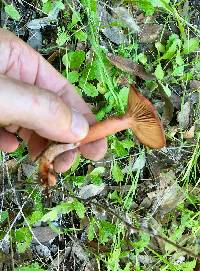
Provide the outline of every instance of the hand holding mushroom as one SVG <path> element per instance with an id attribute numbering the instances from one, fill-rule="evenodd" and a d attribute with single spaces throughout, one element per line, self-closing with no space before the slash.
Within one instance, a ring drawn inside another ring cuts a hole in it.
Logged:
<path id="1" fill-rule="evenodd" d="M 16 133 L 23 139 L 28 142 L 30 155 L 34 158 L 40 154 L 47 145 L 49 140 L 60 142 L 73 143 L 78 142 L 87 135 L 89 124 L 95 123 L 95 118 L 91 111 L 84 101 L 75 91 L 72 85 L 60 74 L 39 54 L 9 31 L 0 28 L 0 112 L 0 141 L 0 149 L 5 151 L 12 152 L 17 148 L 19 143 L 16 136 Z M 102 139 L 97 142 L 82 146 L 79 150 L 86 158 L 93 160 L 97 160 L 103 157 L 106 151 L 107 145 L 106 140 Z M 62 172 L 68 169 L 73 162 L 78 152 L 76 148 L 75 150 L 64 152 L 54 160 L 54 170 L 58 172 Z"/>

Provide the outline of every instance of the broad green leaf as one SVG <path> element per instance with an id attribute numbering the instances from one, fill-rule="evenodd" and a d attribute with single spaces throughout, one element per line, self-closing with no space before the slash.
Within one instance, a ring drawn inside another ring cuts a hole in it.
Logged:
<path id="1" fill-rule="evenodd" d="M 74 200 L 73 207 L 74 205 L 74 210 L 75 210 L 77 214 L 80 219 L 84 218 L 85 214 L 86 211 L 83 203 L 78 201 L 79 200 Z"/>
<path id="2" fill-rule="evenodd" d="M 114 162 L 114 165 L 112 167 L 112 175 L 115 181 L 118 182 L 123 181 L 123 173 L 121 169 L 117 163 L 118 162 Z"/>
<path id="3" fill-rule="evenodd" d="M 28 228 L 24 227 L 20 228 L 15 230 L 15 242 L 16 240 L 17 248 L 19 253 L 24 253 L 28 247 L 29 247 L 32 240 L 32 235 L 29 230 Z"/>
<path id="4" fill-rule="evenodd" d="M 77 51 L 71 52 L 68 53 L 68 59 L 70 68 L 73 69 L 79 68 L 84 61 L 85 59 L 85 52 L 81 50 Z"/>
<path id="5" fill-rule="evenodd" d="M 164 77 L 164 72 L 162 68 L 161 64 L 158 64 L 155 71 L 155 75 L 158 80 L 162 80 Z"/>
<path id="6" fill-rule="evenodd" d="M 1 211 L 0 214 L 0 223 L 4 222 L 8 217 L 8 211 Z"/>
<path id="7" fill-rule="evenodd" d="M 65 6 L 62 1 L 63 0 L 56 0 L 55 2 L 55 6 L 60 10 L 64 10 Z"/>
<path id="8" fill-rule="evenodd" d="M 77 82 L 79 78 L 80 75 L 81 74 L 76 71 L 73 71 L 68 73 L 68 78 L 67 78 L 71 84 L 73 84 Z"/>
<path id="9" fill-rule="evenodd" d="M 188 54 L 196 51 L 199 47 L 199 42 L 200 44 L 199 40 L 200 42 L 199 38 L 193 38 L 189 39 L 185 40 L 185 41 L 183 45 L 183 52 L 184 54 Z"/>
<path id="10" fill-rule="evenodd" d="M 83 41 L 82 42 L 87 40 L 87 33 L 83 31 L 81 29 L 75 32 L 75 36 L 79 41 Z"/>
<path id="11" fill-rule="evenodd" d="M 42 9 L 42 10 L 45 14 L 49 14 L 49 12 L 53 9 L 53 5 L 52 5 L 51 1 L 45 1 L 47 2 L 43 2 Z"/>
<path id="12" fill-rule="evenodd" d="M 138 61 L 141 62 L 144 66 L 147 62 L 147 58 L 145 54 L 144 53 L 140 53 L 137 57 Z"/>
<path id="13" fill-rule="evenodd" d="M 18 11 L 11 3 L 10 5 L 6 5 L 5 8 L 5 12 L 14 20 L 19 21 L 21 17 L 20 13 Z"/>

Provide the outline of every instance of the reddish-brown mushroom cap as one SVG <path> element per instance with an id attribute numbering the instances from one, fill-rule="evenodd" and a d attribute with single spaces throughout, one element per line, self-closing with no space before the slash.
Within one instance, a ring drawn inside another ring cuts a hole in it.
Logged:
<path id="1" fill-rule="evenodd" d="M 130 117 L 130 125 L 134 133 L 140 142 L 146 146 L 151 148 L 158 149 L 164 147 L 166 143 L 165 137 L 164 130 L 160 121 L 158 117 L 155 109 L 149 100 L 145 98 L 142 94 L 137 91 L 134 85 L 131 85 L 128 100 L 128 108 L 127 113 Z"/>

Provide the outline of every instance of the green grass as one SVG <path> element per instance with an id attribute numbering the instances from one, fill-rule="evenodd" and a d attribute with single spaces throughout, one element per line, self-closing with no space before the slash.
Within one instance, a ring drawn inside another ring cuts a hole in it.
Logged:
<path id="1" fill-rule="evenodd" d="M 160 174 L 156 177 L 150 168 L 154 166 L 148 160 L 150 155 L 154 155 L 159 160 L 162 153 L 156 153 L 139 145 L 130 131 L 123 132 L 108 138 L 109 145 L 108 156 L 103 163 L 89 161 L 79 156 L 70 170 L 59 176 L 59 183 L 52 192 L 55 195 L 59 193 L 58 201 L 49 209 L 44 206 L 44 196 L 39 188 L 31 179 L 19 192 L 32 203 L 25 209 L 23 200 L 14 212 L 14 218 L 22 211 L 22 220 L 14 224 L 10 223 L 7 209 L 11 200 L 8 194 L 0 214 L 0 240 L 7 234 L 12 238 L 13 250 L 22 255 L 29 250 L 32 237 L 32 226 L 39 221 L 46 222 L 53 230 L 60 233 L 62 238 L 69 234 L 78 240 L 83 232 L 87 242 L 82 244 L 84 249 L 91 257 L 96 259 L 97 270 L 127 271 L 132 270 L 173 270 L 188 271 L 193 270 L 196 264 L 196 259 L 192 253 L 198 256 L 199 252 L 197 241 L 200 233 L 199 190 L 199 162 L 200 150 L 199 146 L 200 136 L 199 131 L 195 131 L 194 139 L 187 140 L 182 137 L 184 132 L 178 125 L 177 120 L 173 118 L 165 128 L 168 135 L 168 149 L 175 148 L 180 152 L 188 150 L 189 154 L 183 160 L 160 170 L 164 175 L 170 168 L 174 173 L 174 181 L 180 185 L 184 191 L 184 198 L 179 201 L 173 209 L 162 216 L 158 213 L 152 215 L 152 209 L 142 206 L 143 199 L 150 193 L 158 190 Z M 127 78 L 129 83 L 137 82 L 133 76 L 117 69 L 111 65 L 106 57 L 108 49 L 101 46 L 101 28 L 95 0 L 80 0 L 81 12 L 75 10 L 73 6 L 64 1 L 54 1 L 61 7 L 63 19 L 67 24 L 58 25 L 54 48 L 64 49 L 65 53 L 61 56 L 60 72 L 74 84 L 78 93 L 98 108 L 95 112 L 98 121 L 112 114 L 122 114 L 125 110 L 128 86 L 119 87 L 118 80 L 120 76 Z M 145 70 L 155 72 L 157 80 L 153 82 L 140 82 L 140 91 L 148 90 L 147 96 L 156 104 L 164 97 L 171 100 L 174 86 L 181 86 L 183 91 L 179 93 L 182 107 L 191 94 L 187 91 L 189 81 L 193 79 L 199 79 L 200 65 L 200 59 L 197 51 L 199 47 L 199 30 L 180 15 L 180 9 L 185 1 L 174 1 L 160 0 L 154 1 L 144 0 L 142 1 L 122 1 L 124 6 L 136 3 L 145 16 L 159 13 L 163 21 L 164 27 L 159 40 L 155 41 L 152 55 L 143 50 L 142 46 L 132 34 L 128 34 L 129 43 L 117 46 L 113 45 L 108 48 L 111 52 L 144 64 Z M 99 185 L 104 184 L 111 189 L 105 194 L 91 200 L 81 200 L 76 193 L 79 188 L 87 184 Z M 30 265 L 25 260 L 22 267 L 18 266 L 15 270 L 47 270 L 48 264 L 38 258 Z M 76 42 L 87 43 L 92 56 L 88 62 L 85 50 L 77 51 L 75 47 Z M 9 157 L 22 161 L 25 154 L 24 145 Z M 53 1 L 43 1 L 42 9 L 45 15 L 50 13 L 53 7 Z M 191 123 L 199 126 L 198 103 L 192 109 L 193 118 Z M 178 27 L 178 33 L 171 32 L 166 38 L 165 33 L 171 21 Z M 62 227 L 53 225 L 53 221 L 60 216 L 64 226 L 68 220 L 70 225 Z M 9 15 L 14 19 L 16 12 L 9 8 Z M 153 233 L 151 227 L 151 218 L 156 221 Z M 148 264 L 142 264 L 141 257 L 146 257 Z M 177 131 L 172 135 L 172 126 L 177 126 Z M 159 114 L 163 113 L 162 108 L 158 106 Z M 62 2 L 69 10 L 63 10 Z M 96 248 L 92 247 L 92 242 L 96 244 Z M 184 248 L 192 252 L 187 254 Z M 178 261 L 184 258 L 183 263 Z M 159 239 L 156 235 L 164 237 Z"/>

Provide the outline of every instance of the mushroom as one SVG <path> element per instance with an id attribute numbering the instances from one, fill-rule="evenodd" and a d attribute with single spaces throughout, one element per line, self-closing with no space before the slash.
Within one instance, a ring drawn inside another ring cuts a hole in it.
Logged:
<path id="1" fill-rule="evenodd" d="M 161 123 L 157 115 L 154 107 L 150 101 L 137 91 L 134 85 L 131 84 L 128 99 L 128 104 L 126 113 L 122 116 L 117 116 L 109 118 L 99 122 L 94 123 L 89 129 L 88 135 L 84 139 L 78 143 L 74 144 L 66 144 L 54 143 L 49 146 L 43 153 L 39 160 L 39 166 L 40 178 L 43 185 L 50 187 L 56 185 L 56 178 L 54 173 L 52 164 L 55 157 L 64 152 L 78 147 L 84 144 L 89 143 L 124 130 L 131 128 L 134 133 L 140 142 L 146 146 L 154 149 L 158 149 L 164 147 L 166 143 L 164 131 Z"/>

